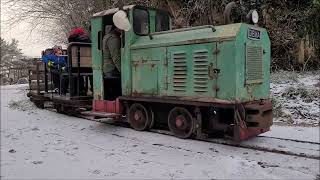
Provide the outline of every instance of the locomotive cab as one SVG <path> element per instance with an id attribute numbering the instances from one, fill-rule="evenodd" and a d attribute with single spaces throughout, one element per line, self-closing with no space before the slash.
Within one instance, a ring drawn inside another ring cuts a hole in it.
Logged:
<path id="1" fill-rule="evenodd" d="M 158 9 L 147 7 L 132 5 L 122 7 L 122 11 L 126 13 L 127 17 L 121 17 L 115 22 L 114 15 L 121 10 L 118 8 L 110 9 L 94 14 L 91 21 L 92 29 L 91 36 L 93 40 L 92 50 L 93 66 L 94 88 L 94 96 L 93 109 L 104 112 L 109 111 L 106 109 L 116 109 L 115 107 L 118 103 L 117 98 L 122 96 L 123 89 L 127 89 L 122 86 L 123 82 L 127 80 L 121 76 L 127 75 L 128 69 L 123 65 L 123 61 L 129 57 L 130 45 L 134 43 L 140 36 L 147 36 L 152 33 L 157 32 L 166 31 L 171 29 L 171 15 L 166 11 Z M 121 33 L 120 37 L 121 41 L 121 73 L 118 75 L 108 76 L 103 73 L 103 58 L 104 54 L 103 49 L 103 38 L 105 34 L 105 26 L 115 26 L 115 23 L 120 24 Z M 130 29 L 125 30 L 128 26 Z M 108 108 L 111 103 L 112 107 Z M 112 112 L 118 112 L 117 110 Z"/>

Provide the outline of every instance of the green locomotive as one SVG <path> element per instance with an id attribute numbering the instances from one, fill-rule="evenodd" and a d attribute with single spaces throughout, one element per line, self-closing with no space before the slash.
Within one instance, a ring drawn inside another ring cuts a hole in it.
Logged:
<path id="1" fill-rule="evenodd" d="M 211 25 L 171 30 L 171 17 L 169 13 L 162 10 L 146 7 L 132 5 L 123 7 L 122 9 L 116 8 L 96 13 L 91 20 L 92 29 L 91 33 L 92 41 L 92 60 L 94 95 L 92 115 L 99 117 L 110 117 L 120 120 L 125 114 L 129 123 L 135 130 L 147 130 L 154 127 L 167 127 L 176 136 L 182 138 L 194 137 L 199 138 L 205 138 L 213 134 L 222 134 L 237 140 L 243 140 L 269 130 L 272 123 L 272 104 L 269 98 L 270 70 L 270 41 L 266 30 L 256 25 L 245 23 L 237 23 L 218 26 Z M 102 38 L 105 26 L 119 23 L 128 31 L 122 31 L 121 38 L 121 77 L 106 77 L 103 72 L 103 63 Z M 113 16 L 123 13 L 122 19 L 115 20 L 124 22 L 115 22 Z M 110 88 L 118 91 L 114 94 L 108 94 Z"/>

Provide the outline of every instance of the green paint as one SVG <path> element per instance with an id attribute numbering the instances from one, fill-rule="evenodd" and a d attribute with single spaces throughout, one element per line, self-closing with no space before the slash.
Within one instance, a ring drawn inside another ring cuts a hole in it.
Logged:
<path id="1" fill-rule="evenodd" d="M 214 27 L 215 31 L 209 27 L 188 28 L 175 32 L 170 31 L 158 33 L 153 33 L 155 30 L 155 20 L 156 10 L 150 8 L 149 13 L 151 37 L 147 36 L 140 36 L 135 34 L 132 29 L 128 32 L 125 32 L 125 44 L 121 51 L 121 62 L 122 94 L 126 96 L 134 96 L 138 93 L 141 95 L 165 97 L 168 96 L 214 98 L 228 100 L 236 100 L 247 101 L 269 97 L 270 70 L 270 41 L 266 30 L 261 28 L 242 23 L 219 26 Z M 93 46 L 92 50 L 94 67 L 98 67 L 103 61 L 101 51 L 97 50 L 95 34 L 103 27 L 101 18 L 94 18 L 92 21 L 93 35 Z M 100 69 L 94 68 L 94 76 L 99 76 L 94 78 L 95 88 L 100 94 L 102 83 Z M 261 32 L 261 36 L 260 40 L 255 40 L 249 39 L 247 35 L 249 28 L 255 28 Z M 257 55 L 246 51 L 250 47 L 259 47 L 252 50 L 261 49 L 262 68 L 259 64 L 259 61 L 254 61 Z M 252 79 L 256 73 L 255 70 L 261 68 L 261 80 Z M 128 16 L 132 26 L 132 13 L 133 9 L 129 9 Z M 245 65 L 250 64 L 250 69 Z M 213 73 L 219 70 L 219 73 Z"/>
<path id="2" fill-rule="evenodd" d="M 104 90 L 102 85 L 103 83 L 103 73 L 102 68 L 103 64 L 102 61 L 103 57 L 102 52 L 102 40 L 103 30 L 102 17 L 96 17 L 98 18 L 93 18 L 91 21 L 92 29 L 91 33 L 92 45 L 92 60 L 93 66 L 92 64 L 93 72 L 93 81 L 94 95 L 94 99 L 99 100 L 103 99 L 104 95 Z"/>

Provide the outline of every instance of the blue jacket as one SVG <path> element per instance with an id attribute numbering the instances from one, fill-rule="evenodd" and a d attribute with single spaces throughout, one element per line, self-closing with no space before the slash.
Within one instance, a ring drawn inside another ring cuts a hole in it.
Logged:
<path id="1" fill-rule="evenodd" d="M 42 61 L 46 63 L 49 63 L 47 62 L 51 61 L 56 64 L 62 65 L 62 66 L 66 65 L 66 61 L 64 56 L 59 56 L 52 54 L 48 54 L 50 55 L 43 55 L 42 57 Z"/>

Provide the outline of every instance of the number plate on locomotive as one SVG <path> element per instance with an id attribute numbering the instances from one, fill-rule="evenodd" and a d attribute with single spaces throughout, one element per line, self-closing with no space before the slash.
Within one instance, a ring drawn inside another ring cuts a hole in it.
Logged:
<path id="1" fill-rule="evenodd" d="M 248 31 L 248 38 L 251 39 L 260 40 L 260 31 L 258 30 L 249 28 Z"/>

